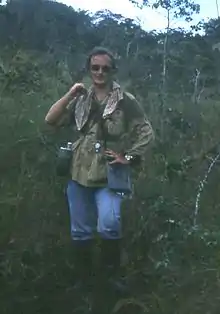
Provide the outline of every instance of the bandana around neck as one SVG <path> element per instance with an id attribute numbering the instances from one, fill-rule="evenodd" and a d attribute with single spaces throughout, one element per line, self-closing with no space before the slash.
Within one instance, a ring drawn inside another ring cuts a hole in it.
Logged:
<path id="1" fill-rule="evenodd" d="M 78 130 L 81 130 L 87 121 L 88 119 L 91 108 L 92 100 L 94 93 L 94 89 L 92 85 L 89 89 L 87 94 L 79 96 L 75 109 L 75 117 L 76 125 Z M 114 112 L 117 106 L 119 101 L 123 99 L 123 93 L 119 84 L 114 81 L 113 84 L 112 89 L 106 101 L 106 105 L 104 109 L 103 116 L 103 118 L 107 118 L 106 117 Z"/>

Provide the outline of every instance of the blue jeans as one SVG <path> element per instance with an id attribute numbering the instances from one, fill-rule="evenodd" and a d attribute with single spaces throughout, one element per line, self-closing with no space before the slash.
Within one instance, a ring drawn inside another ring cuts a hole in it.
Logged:
<path id="1" fill-rule="evenodd" d="M 102 239 L 117 239 L 121 238 L 121 203 L 123 199 L 120 195 L 118 195 L 106 188 L 101 188 L 85 187 L 70 179 L 67 186 L 67 199 L 69 207 L 71 230 L 71 236 L 73 240 L 88 240 L 93 238 L 95 229 L 100 235 Z"/>

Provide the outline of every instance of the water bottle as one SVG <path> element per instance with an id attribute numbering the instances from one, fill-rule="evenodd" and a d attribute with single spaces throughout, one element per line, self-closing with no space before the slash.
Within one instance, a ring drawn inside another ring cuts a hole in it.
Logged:
<path id="1" fill-rule="evenodd" d="M 71 163 L 72 157 L 72 142 L 68 142 L 66 146 L 61 146 L 59 149 L 57 157 L 57 163 L 56 167 L 57 175 L 60 176 L 65 176 L 69 174 L 70 170 Z"/>

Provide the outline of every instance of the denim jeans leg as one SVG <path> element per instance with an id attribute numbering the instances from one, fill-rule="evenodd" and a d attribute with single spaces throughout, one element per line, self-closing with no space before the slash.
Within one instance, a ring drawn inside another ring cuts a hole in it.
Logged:
<path id="1" fill-rule="evenodd" d="M 111 191 L 107 188 L 102 188 L 95 191 L 95 196 L 96 204 L 98 212 L 98 232 L 101 238 L 106 239 L 121 239 L 121 205 L 123 198 L 119 195 L 118 195 Z"/>
<path id="2" fill-rule="evenodd" d="M 95 226 L 96 211 L 96 207 L 94 195 L 94 189 L 86 187 L 79 185 L 76 181 L 70 180 L 67 186 L 67 199 L 69 207 L 70 220 L 71 234 L 72 240 L 89 240 L 93 238 L 93 233 Z"/>

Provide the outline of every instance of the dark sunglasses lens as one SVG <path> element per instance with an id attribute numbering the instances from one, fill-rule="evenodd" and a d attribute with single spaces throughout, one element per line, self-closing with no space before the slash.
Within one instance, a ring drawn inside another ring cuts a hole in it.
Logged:
<path id="1" fill-rule="evenodd" d="M 103 68 L 103 72 L 107 73 L 110 72 L 111 68 L 107 66 L 103 66 L 102 70 Z"/>
<path id="2" fill-rule="evenodd" d="M 97 65 L 91 65 L 91 70 L 94 71 L 99 71 L 99 68 L 101 68 Z"/>
<path id="3" fill-rule="evenodd" d="M 100 70 L 101 68 L 103 72 L 106 73 L 110 72 L 111 68 L 108 66 L 102 66 L 104 67 L 97 65 L 92 65 L 91 68 L 91 70 L 96 72 Z"/>

